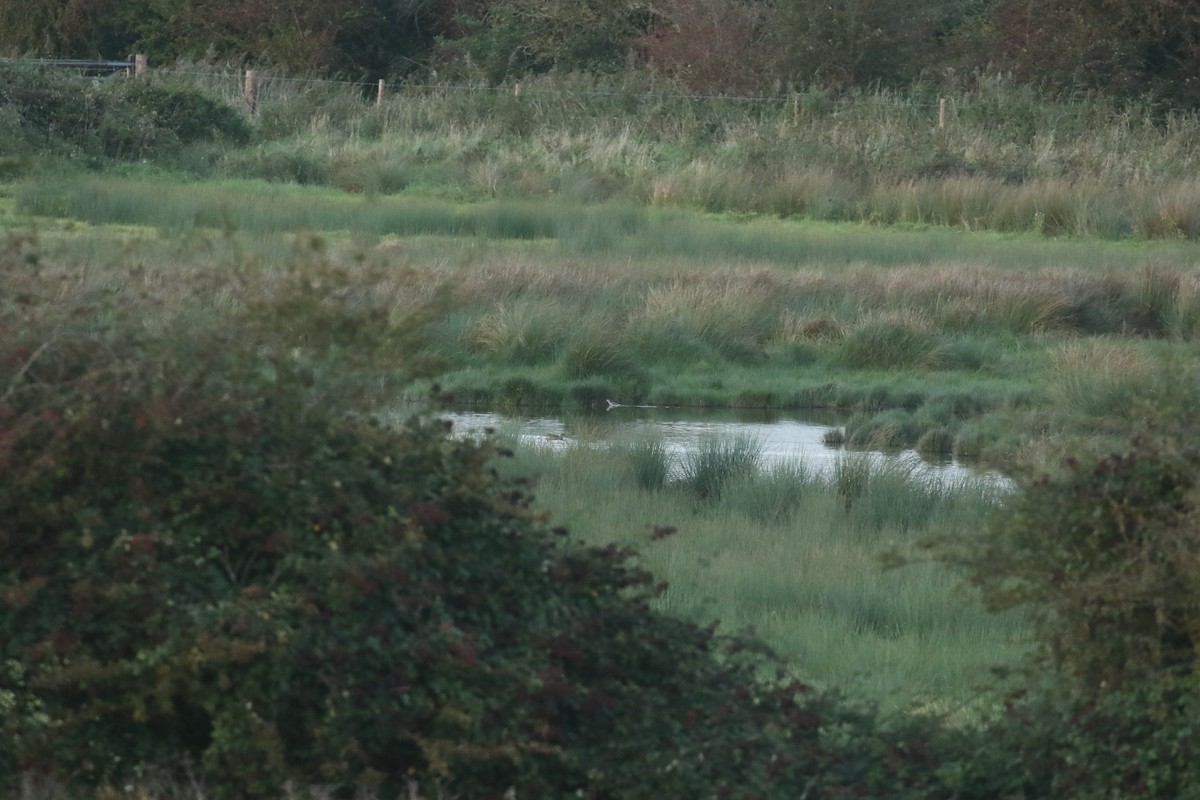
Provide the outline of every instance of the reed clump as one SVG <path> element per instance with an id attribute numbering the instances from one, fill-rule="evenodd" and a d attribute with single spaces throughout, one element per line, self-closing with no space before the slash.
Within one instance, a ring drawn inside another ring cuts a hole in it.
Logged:
<path id="1" fill-rule="evenodd" d="M 677 469 L 675 456 L 667 447 L 662 438 L 652 436 L 633 439 L 618 445 L 618 449 L 623 453 L 628 463 L 635 485 L 642 491 L 658 492 L 664 489 Z"/>
<path id="2" fill-rule="evenodd" d="M 1099 418 L 1111 417 L 1130 418 L 1139 403 L 1153 397 L 1157 381 L 1156 364 L 1146 354 L 1123 343 L 1103 340 L 1067 344 L 1051 354 L 1052 379 L 1049 390 L 1059 407 L 1084 417 Z"/>
<path id="3" fill-rule="evenodd" d="M 756 473 L 762 461 L 762 443 L 750 437 L 722 438 L 704 438 L 695 450 L 686 455 L 680 465 L 680 483 L 701 502 L 712 503 L 719 501 L 736 481 Z"/>
<path id="4" fill-rule="evenodd" d="M 882 314 L 862 321 L 847 332 L 840 342 L 835 361 L 839 366 L 854 369 L 877 369 L 932 366 L 931 359 L 938 342 L 932 327 L 928 322 L 916 315 L 901 312 Z"/>

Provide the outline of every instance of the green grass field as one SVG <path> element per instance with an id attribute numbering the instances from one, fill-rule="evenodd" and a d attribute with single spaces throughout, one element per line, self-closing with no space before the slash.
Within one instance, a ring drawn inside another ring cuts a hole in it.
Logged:
<path id="1" fill-rule="evenodd" d="M 614 203 L 586 204 L 526 199 L 462 203 L 415 197 L 362 197 L 331 190 L 246 181 L 188 182 L 161 176 L 41 180 L 15 186 L 5 214 L 13 228 L 34 224 L 48 259 L 104 268 L 125 259 L 170 262 L 163 270 L 254 269 L 269 275 L 333 265 L 401 328 L 420 323 L 421 380 L 407 381 L 406 395 L 420 398 L 434 381 L 462 402 L 511 407 L 594 407 L 608 398 L 667 405 L 838 409 L 854 414 L 846 433 L 852 444 L 923 449 L 997 461 L 1018 457 L 1035 461 L 1067 439 L 1093 439 L 1101 445 L 1128 430 L 1146 403 L 1196 367 L 1193 342 L 1200 322 L 1197 246 L 1185 240 L 1109 241 L 959 231 L 941 227 L 914 229 L 721 215 Z"/>
<path id="2" fill-rule="evenodd" d="M 715 621 L 728 631 L 754 630 L 776 651 L 796 678 L 839 689 L 891 709 L 913 706 L 950 713 L 961 722 L 979 715 L 980 687 L 1000 685 L 991 667 L 1013 664 L 1025 648 L 1027 631 L 1018 615 L 989 615 L 949 569 L 931 563 L 884 570 L 885 556 L 912 555 L 918 542 L 948 529 L 975 526 L 1003 500 L 993 485 L 981 481 L 955 485 L 926 480 L 899 465 L 872 465 L 865 457 L 848 454 L 833 475 L 822 477 L 801 462 L 769 468 L 754 465 L 754 442 L 710 441 L 681 466 L 684 477 L 671 482 L 646 481 L 646 459 L 662 459 L 649 442 L 584 442 L 565 454 L 532 444 L 516 447 L 516 459 L 502 464 L 506 473 L 536 476 L 538 504 L 588 542 L 613 541 L 638 547 L 645 565 L 670 584 L 659 607 L 702 624 Z"/>

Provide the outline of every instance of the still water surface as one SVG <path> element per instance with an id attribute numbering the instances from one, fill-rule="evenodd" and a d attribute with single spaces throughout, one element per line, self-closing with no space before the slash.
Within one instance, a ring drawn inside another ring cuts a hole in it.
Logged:
<path id="1" fill-rule="evenodd" d="M 837 417 L 812 414 L 793 416 L 782 413 L 745 410 L 737 411 L 718 411 L 620 406 L 607 411 L 563 416 L 507 414 L 466 410 L 437 413 L 438 417 L 450 420 L 457 435 L 482 436 L 488 428 L 517 436 L 521 443 L 563 450 L 585 443 L 590 445 L 610 441 L 631 441 L 643 437 L 660 439 L 677 464 L 707 440 L 746 437 L 760 443 L 763 465 L 766 469 L 781 463 L 801 461 L 811 470 L 829 474 L 847 453 L 843 447 L 826 445 L 823 439 L 828 431 L 840 429 Z M 893 452 L 865 451 L 865 455 L 880 464 L 896 463 L 938 482 L 957 483 L 973 478 L 1004 482 L 998 474 L 980 471 L 951 459 L 932 462 L 911 450 Z"/>

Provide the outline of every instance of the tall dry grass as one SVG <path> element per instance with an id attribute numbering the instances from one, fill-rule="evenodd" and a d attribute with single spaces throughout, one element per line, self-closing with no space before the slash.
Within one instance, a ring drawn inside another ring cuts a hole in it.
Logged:
<path id="1" fill-rule="evenodd" d="M 1053 351 L 1050 358 L 1051 375 L 1049 389 L 1050 396 L 1061 410 L 1086 417 L 1131 417 L 1140 403 L 1150 402 L 1156 393 L 1157 363 L 1144 352 L 1125 343 L 1108 340 L 1093 340 L 1070 343 Z"/>
<path id="2" fill-rule="evenodd" d="M 574 75 L 524 80 L 518 97 L 510 87 L 455 85 L 398 87 L 377 107 L 356 88 L 263 78 L 255 121 L 260 141 L 250 148 L 213 147 L 188 150 L 179 163 L 202 174 L 319 184 L 364 194 L 419 193 L 459 198 L 556 197 L 584 203 L 615 200 L 731 212 L 801 215 L 816 219 L 880 221 L 1073 235 L 1197 237 L 1194 176 L 1200 168 L 1200 115 L 1091 98 L 1051 102 L 1003 79 L 979 78 L 971 91 L 952 94 L 945 128 L 935 126 L 938 92 L 920 84 L 907 91 L 858 91 L 832 98 L 817 91 L 779 92 L 748 101 L 694 97 L 651 75 L 632 73 L 604 78 Z M 242 104 L 239 76 L 194 66 L 175 79 L 199 83 L 236 105 Z"/>

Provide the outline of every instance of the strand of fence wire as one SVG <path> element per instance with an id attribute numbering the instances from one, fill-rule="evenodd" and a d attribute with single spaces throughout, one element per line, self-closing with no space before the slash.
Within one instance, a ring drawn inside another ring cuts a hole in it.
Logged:
<path id="1" fill-rule="evenodd" d="M 777 95 L 741 95 L 718 93 L 683 92 L 667 90 L 647 91 L 546 87 L 534 80 L 495 85 L 472 83 L 425 83 L 402 81 L 386 84 L 389 95 L 453 93 L 482 93 L 509 94 L 517 97 L 539 95 L 597 98 L 621 97 L 644 102 L 724 102 L 746 104 L 795 104 L 806 94 L 798 91 Z M 354 88 L 365 91 L 377 88 L 380 81 L 286 76 L 255 70 L 256 87 L 259 91 L 273 84 Z M 907 109 L 939 109 L 942 102 L 889 97 L 877 91 L 873 94 L 849 94 L 844 97 L 826 99 L 836 108 L 845 109 L 859 103 L 890 106 Z M 229 68 L 199 69 L 160 67 L 153 71 L 164 76 L 198 79 L 205 81 L 230 81 L 239 87 L 246 70 Z M 946 110 L 956 114 L 970 110 L 973 104 L 967 97 L 946 98 Z M 4 63 L 19 63 L 48 66 L 69 61 L 60 59 L 0 59 Z M 1113 119 L 1123 119 L 1125 114 L 1118 112 L 1108 115 Z"/>
<path id="2" fill-rule="evenodd" d="M 518 96 L 527 93 L 565 94 L 583 97 L 627 97 L 650 100 L 703 101 L 746 103 L 767 103 L 790 102 L 797 93 L 777 95 L 742 95 L 669 91 L 624 91 L 612 89 L 567 89 L 540 86 L 537 82 L 518 82 L 496 85 L 440 83 L 418 83 L 407 80 L 387 84 L 388 91 L 393 93 L 414 92 L 449 92 L 511 94 Z M 277 75 L 255 70 L 256 79 L 260 84 L 279 83 L 298 85 L 344 86 L 375 90 L 379 80 L 344 80 L 321 78 L 303 78 Z M 225 79 L 240 82 L 245 71 L 212 71 L 159 68 L 156 72 L 169 76 Z M 938 108 L 938 102 L 920 102 L 896 100 L 894 105 L 912 108 Z M 833 102 L 851 102 L 853 97 Z"/>
<path id="3" fill-rule="evenodd" d="M 534 82 L 515 82 L 511 84 L 489 85 L 480 84 L 420 83 L 402 81 L 388 84 L 389 92 L 448 92 L 512 94 L 527 92 L 542 92 L 573 95 L 583 97 L 629 97 L 646 100 L 661 100 L 703 102 L 766 103 L 791 102 L 794 95 L 744 95 L 666 91 L 632 92 L 628 91 L 574 88 L 567 90 L 541 87 Z M 340 79 L 284 76 L 255 70 L 256 81 L 262 86 L 272 83 L 375 89 L 379 80 L 344 80 Z M 245 70 L 222 69 L 208 70 L 181 69 L 160 66 L 155 72 L 168 76 L 237 81 L 243 80 Z M 938 108 L 938 102 L 920 102 L 898 99 L 892 104 L 909 108 Z M 3 61 L 47 66 L 63 62 L 55 59 L 3 59 Z M 837 102 L 848 103 L 856 98 L 848 98 Z M 132 62 L 119 62 L 125 66 L 132 66 Z M 873 102 L 880 102 L 877 96 Z"/>

